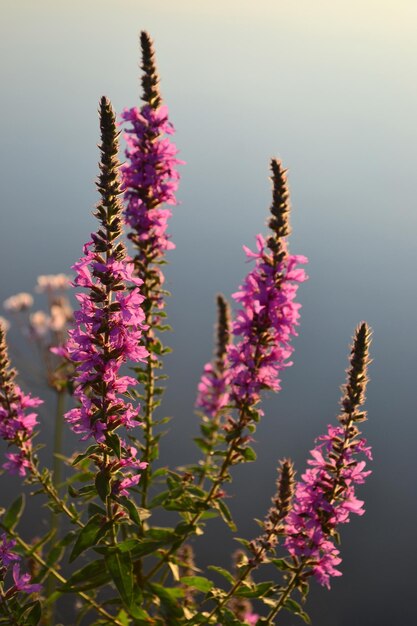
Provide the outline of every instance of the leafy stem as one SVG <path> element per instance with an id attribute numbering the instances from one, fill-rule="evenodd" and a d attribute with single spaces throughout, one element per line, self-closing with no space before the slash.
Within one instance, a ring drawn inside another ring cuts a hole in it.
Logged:
<path id="1" fill-rule="evenodd" d="M 66 578 L 59 573 L 55 568 L 47 564 L 47 563 L 37 552 L 32 550 L 31 546 L 24 541 L 18 534 L 5 527 L 1 522 L 0 526 L 11 536 L 30 558 L 34 559 L 37 563 L 43 567 L 62 584 L 66 584 L 68 582 Z M 123 626 L 123 624 L 116 618 L 109 613 L 89 595 L 80 590 L 74 590 L 79 596 L 99 613 L 113 624 L 117 626 Z"/>

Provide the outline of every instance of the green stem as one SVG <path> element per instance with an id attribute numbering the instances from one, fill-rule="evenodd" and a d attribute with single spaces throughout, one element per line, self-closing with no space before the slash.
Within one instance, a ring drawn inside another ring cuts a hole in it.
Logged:
<path id="1" fill-rule="evenodd" d="M 53 500 L 60 510 L 68 516 L 73 523 L 83 528 L 84 525 L 76 514 L 71 511 L 60 497 L 52 483 L 50 477 L 41 473 L 37 468 L 32 457 L 30 459 L 30 470 L 33 476 L 42 486 L 46 494 Z"/>
<path id="2" fill-rule="evenodd" d="M 150 480 L 151 467 L 150 462 L 153 451 L 153 410 L 155 383 L 154 360 L 151 351 L 147 360 L 147 375 L 144 424 L 144 433 L 145 445 L 143 461 L 148 462 L 149 464 L 143 475 L 142 486 L 142 494 L 141 507 L 147 508 L 147 499 Z M 149 332 L 147 344 L 148 350 L 152 342 L 151 330 Z M 152 315 L 148 314 L 146 317 L 146 322 L 150 327 Z"/>
<path id="3" fill-rule="evenodd" d="M 293 573 L 288 583 L 287 587 L 283 590 L 277 603 L 271 610 L 266 619 L 266 624 L 272 623 L 272 621 L 283 607 L 285 602 L 292 592 L 296 587 L 298 583 L 299 576 L 303 569 L 305 565 L 305 561 L 302 561 L 297 569 Z"/>
<path id="4" fill-rule="evenodd" d="M 53 457 L 53 485 L 59 494 L 59 486 L 62 481 L 62 461 L 58 455 L 62 455 L 63 451 L 62 441 L 63 443 L 63 416 L 65 409 L 65 397 L 66 393 L 64 389 L 57 392 L 57 402 L 55 423 Z"/>
<path id="5" fill-rule="evenodd" d="M 63 423 L 63 416 L 65 408 L 65 390 L 59 390 L 57 393 L 57 401 L 54 433 L 53 464 L 52 483 L 54 488 L 59 497 L 59 487 L 62 481 L 62 459 L 57 455 L 62 455 Z M 55 511 L 51 511 L 51 528 L 54 532 L 54 540 L 58 539 L 60 532 L 60 515 Z M 46 597 L 51 597 L 56 587 L 56 580 L 51 576 L 49 576 L 46 585 Z M 52 604 L 47 608 L 46 623 L 52 624 L 54 622 L 55 614 L 54 606 Z"/>
<path id="6" fill-rule="evenodd" d="M 110 522 L 111 522 L 110 532 L 111 538 L 111 544 L 114 546 L 118 545 L 117 544 L 117 538 L 115 526 L 112 511 L 112 504 L 111 495 L 106 497 L 106 505 L 107 517 L 109 521 Z"/>
<path id="7" fill-rule="evenodd" d="M 206 619 L 203 623 L 207 623 L 233 596 L 234 594 L 240 587 L 246 579 L 251 572 L 257 565 L 248 565 L 244 571 L 238 579 L 233 585 L 227 594 L 222 599 L 217 606 L 215 606 Z"/>
<path id="8" fill-rule="evenodd" d="M 212 457 L 213 451 L 217 443 L 219 436 L 220 418 L 220 414 L 216 414 L 212 419 L 212 426 L 213 428 L 207 441 L 208 449 L 203 460 L 203 465 L 201 473 L 197 484 L 201 487 L 204 483 L 207 475 L 209 467 L 212 465 Z"/>

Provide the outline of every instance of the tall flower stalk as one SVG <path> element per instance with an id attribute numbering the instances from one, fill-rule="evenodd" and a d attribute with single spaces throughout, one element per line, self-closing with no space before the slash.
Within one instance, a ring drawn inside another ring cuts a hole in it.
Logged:
<path id="1" fill-rule="evenodd" d="M 22 477 L 34 471 L 33 452 L 33 444 L 34 430 L 38 422 L 37 415 L 32 409 L 42 404 L 42 400 L 29 394 L 25 394 L 15 382 L 16 371 L 12 368 L 9 360 L 4 327 L 0 323 L 0 436 L 9 446 L 18 450 L 14 452 L 6 452 L 6 460 L 2 467 L 12 474 L 17 474 Z"/>
<path id="2" fill-rule="evenodd" d="M 291 338 L 296 334 L 300 305 L 295 300 L 299 284 L 307 278 L 305 271 L 296 265 L 308 262 L 305 256 L 289 255 L 287 240 L 290 230 L 289 219 L 290 203 L 285 171 L 277 159 L 271 161 L 273 193 L 268 224 L 272 232 L 266 241 L 261 234 L 257 236 L 258 252 L 254 253 L 245 247 L 246 255 L 256 263 L 238 291 L 232 297 L 241 305 L 232 324 L 232 333 L 237 339 L 236 343 L 228 343 L 221 375 L 221 384 L 215 386 L 213 374 L 206 376 L 207 370 L 212 373 L 214 365 L 208 364 L 199 387 L 196 407 L 211 414 L 211 419 L 217 420 L 223 409 L 228 411 L 223 427 L 224 435 L 220 443 L 226 443 L 226 449 L 218 451 L 222 462 L 210 473 L 211 487 L 202 499 L 199 510 L 190 517 L 184 534 L 179 541 L 184 541 L 188 533 L 193 531 L 207 508 L 213 506 L 224 515 L 226 508 L 221 499 L 223 495 L 222 486 L 230 477 L 230 467 L 240 462 L 254 460 L 256 454 L 249 448 L 250 432 L 254 430 L 261 413 L 257 407 L 262 389 L 278 391 L 280 387 L 279 371 L 292 364 L 287 360 L 292 352 Z M 170 558 L 178 546 L 177 541 L 148 575 L 152 576 Z M 225 513 L 229 524 L 233 527 L 230 515 Z"/>
<path id="3" fill-rule="evenodd" d="M 219 439 L 220 431 L 222 424 L 222 414 L 229 401 L 229 375 L 227 354 L 231 341 L 231 312 L 229 304 L 223 295 L 219 294 L 217 298 L 216 354 L 215 359 L 204 366 L 204 372 L 198 386 L 196 405 L 199 409 L 202 417 L 201 432 L 201 438 L 194 439 L 205 454 L 205 457 L 201 464 L 199 484 L 203 484 L 205 478 L 211 467 L 213 454 Z"/>
<path id="4" fill-rule="evenodd" d="M 277 490 L 272 500 L 272 505 L 263 523 L 263 532 L 261 536 L 250 542 L 245 542 L 250 553 L 249 560 L 242 551 L 242 565 L 238 569 L 235 582 L 212 610 L 207 617 L 207 622 L 214 616 L 229 602 L 233 606 L 236 602 L 238 592 L 248 580 L 253 572 L 262 564 L 268 561 L 268 555 L 273 552 L 278 543 L 279 535 L 283 533 L 286 518 L 291 510 L 295 483 L 295 474 L 292 461 L 285 459 L 280 464 L 277 482 Z M 245 611 L 243 617 L 248 621 L 248 617 L 253 616 L 255 625 L 259 616 L 253 613 L 251 604 Z"/>
<path id="5" fill-rule="evenodd" d="M 159 403 L 157 397 L 163 392 L 156 384 L 163 378 L 155 373 L 161 367 L 160 356 L 166 352 L 155 332 L 165 330 L 162 320 L 165 316 L 164 307 L 164 298 L 167 293 L 163 288 L 164 276 L 161 268 L 165 261 L 165 252 L 175 247 L 167 233 L 168 221 L 173 212 L 164 205 L 174 205 L 179 176 L 175 166 L 181 163 L 176 157 L 177 151 L 174 143 L 166 136 L 174 134 L 174 129 L 168 118 L 168 109 L 162 102 L 152 40 L 147 32 L 141 32 L 140 39 L 142 54 L 142 106 L 123 110 L 122 119 L 127 125 L 125 137 L 127 142 L 126 161 L 122 169 L 125 208 L 124 217 L 129 230 L 128 236 L 134 247 L 135 275 L 143 279 L 142 292 L 144 297 L 145 325 L 143 335 L 148 354 L 146 367 L 137 369 L 138 379 L 144 387 L 143 397 L 145 405 L 143 459 L 149 463 L 158 456 L 158 437 L 153 434 L 154 421 L 153 414 Z M 142 484 L 142 506 L 146 506 L 148 487 L 151 480 L 151 467 L 147 467 Z"/>
<path id="6" fill-rule="evenodd" d="M 68 507 L 55 488 L 50 472 L 46 469 L 40 470 L 33 442 L 36 427 L 38 423 L 38 415 L 32 410 L 42 404 L 43 400 L 30 394 L 25 394 L 15 382 L 16 372 L 11 366 L 8 354 L 4 325 L 0 324 L 0 436 L 7 444 L 9 448 L 18 450 L 14 452 L 6 452 L 6 462 L 1 466 L 11 474 L 16 474 L 30 482 L 37 482 L 41 484 L 43 490 L 54 504 L 55 509 L 64 513 L 73 523 L 83 526 L 76 511 Z"/>
<path id="7" fill-rule="evenodd" d="M 76 295 L 81 308 L 75 312 L 75 327 L 69 331 L 69 340 L 66 346 L 67 357 L 75 364 L 74 393 L 80 404 L 66 413 L 65 417 L 73 430 L 85 440 L 92 438 L 97 444 L 91 455 L 98 469 L 96 482 L 99 493 L 106 502 L 108 517 L 112 519 L 111 504 L 112 494 L 126 495 L 126 489 L 139 483 L 139 472 L 147 466 L 136 458 L 136 449 L 125 442 L 116 431 L 122 427 L 128 431 L 140 425 L 139 407 L 135 407 L 126 397 L 127 391 L 136 384 L 136 380 L 121 373 L 122 366 L 127 362 L 143 362 L 149 354 L 142 344 L 145 315 L 141 307 L 144 298 L 139 289 L 143 281 L 134 275 L 134 268 L 123 243 L 119 240 L 122 233 L 122 207 L 119 197 L 121 193 L 118 171 L 118 135 L 115 118 L 110 102 L 104 96 L 100 103 L 101 154 L 100 173 L 97 184 L 101 199 L 94 214 L 99 222 L 99 228 L 84 247 L 84 255 L 73 267 L 76 273 L 74 284 L 88 291 Z"/>
<path id="8" fill-rule="evenodd" d="M 255 267 L 249 272 L 239 290 L 232 297 L 240 305 L 232 325 L 232 332 L 237 341 L 228 345 L 222 377 L 223 386 L 212 387 L 212 391 L 217 391 L 217 405 L 213 400 L 204 377 L 200 383 L 197 407 L 214 415 L 207 403 L 207 397 L 218 413 L 224 407 L 235 411 L 235 415 L 229 414 L 224 427 L 228 449 L 211 489 L 211 497 L 215 496 L 222 483 L 227 479 L 229 467 L 245 458 L 248 440 L 247 428 L 252 429 L 262 413 L 257 407 L 262 390 L 280 391 L 280 371 L 291 364 L 289 358 L 293 350 L 291 339 L 296 333 L 300 305 L 295 300 L 299 284 L 307 278 L 305 271 L 297 265 L 307 263 L 305 256 L 289 255 L 287 238 L 290 233 L 289 217 L 290 207 L 288 186 L 285 171 L 278 160 L 272 158 L 271 165 L 273 190 L 272 194 L 271 217 L 268 224 L 272 232 L 266 241 L 262 235 L 257 236 L 257 252 L 244 248 L 249 259 L 255 261 Z"/>
<path id="9" fill-rule="evenodd" d="M 372 458 L 370 449 L 360 434 L 358 424 L 367 418 L 362 408 L 365 398 L 369 360 L 370 329 L 363 321 L 356 330 L 351 350 L 350 363 L 341 401 L 342 410 L 338 418 L 339 426 L 329 425 L 326 433 L 318 438 L 308 463 L 309 467 L 297 483 L 293 506 L 287 517 L 283 532 L 285 546 L 292 558 L 291 575 L 276 604 L 271 610 L 265 623 L 271 624 L 295 589 L 302 589 L 309 577 L 313 577 L 321 584 L 329 588 L 331 577 L 340 576 L 341 572 L 337 569 L 341 562 L 340 552 L 336 545 L 339 541 L 338 526 L 348 522 L 351 514 L 364 515 L 363 501 L 356 499 L 355 486 L 363 484 L 370 471 L 365 470 L 365 460 L 358 460 L 358 456 Z"/>

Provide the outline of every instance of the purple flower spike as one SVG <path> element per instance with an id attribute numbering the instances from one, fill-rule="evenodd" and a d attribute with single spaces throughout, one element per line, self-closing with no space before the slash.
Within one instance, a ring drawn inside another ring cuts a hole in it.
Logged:
<path id="1" fill-rule="evenodd" d="M 271 163 L 273 187 L 273 198 L 269 223 L 272 233 L 266 241 L 262 235 L 257 235 L 257 252 L 243 246 L 248 259 L 255 262 L 255 266 L 248 274 L 237 292 L 231 296 L 240 305 L 232 325 L 232 334 L 237 338 L 236 343 L 228 343 L 224 365 L 221 371 L 211 363 L 206 365 L 198 388 L 197 407 L 203 410 L 207 416 L 212 417 L 228 405 L 238 408 L 251 408 L 259 402 L 261 390 L 280 391 L 280 371 L 292 364 L 289 360 L 293 350 L 291 339 L 296 333 L 301 305 L 295 302 L 299 284 L 307 279 L 305 271 L 298 265 L 307 263 L 307 257 L 289 254 L 286 238 L 290 234 L 289 219 L 290 204 L 285 171 L 279 161 L 273 159 Z M 231 429 L 238 424 L 229 419 Z"/>
<path id="2" fill-rule="evenodd" d="M 4 328 L 0 325 L 0 437 L 10 445 L 12 444 L 18 448 L 18 452 L 9 452 L 5 454 L 7 461 L 1 466 L 10 473 L 25 477 L 28 469 L 32 466 L 32 442 L 35 427 L 38 423 L 36 413 L 31 410 L 44 402 L 40 399 L 24 393 L 14 381 L 16 373 L 11 367 L 8 355 Z"/>
<path id="3" fill-rule="evenodd" d="M 216 360 L 212 363 L 207 363 L 204 367 L 204 372 L 198 386 L 198 393 L 196 401 L 196 407 L 203 411 L 206 416 L 215 419 L 219 416 L 220 412 L 230 401 L 229 384 L 230 373 L 229 372 L 229 364 L 227 358 L 227 352 L 231 339 L 231 319 L 230 306 L 223 295 L 219 294 L 217 298 L 218 320 L 216 332 L 217 343 Z"/>
<path id="4" fill-rule="evenodd" d="M 137 274 L 146 281 L 147 292 L 146 296 L 154 308 L 161 310 L 164 306 L 161 287 L 165 279 L 160 269 L 153 265 L 161 263 L 166 251 L 175 248 L 167 232 L 168 221 L 172 214 L 170 209 L 161 206 L 177 204 L 175 193 L 178 187 L 179 175 L 175 167 L 183 162 L 176 158 L 177 152 L 175 145 L 167 136 L 174 134 L 174 128 L 168 118 L 168 108 L 162 104 L 158 87 L 159 79 L 155 65 L 152 40 L 146 32 L 141 32 L 141 39 L 144 74 L 142 80 L 144 103 L 141 108 L 135 107 L 123 111 L 121 118 L 128 126 L 125 133 L 127 148 L 125 152 L 127 161 L 121 168 L 125 205 L 125 220 L 130 229 L 128 236 L 135 245 L 135 263 Z M 152 271 L 148 268 L 152 264 Z"/>
<path id="5" fill-rule="evenodd" d="M 102 227 L 91 236 L 92 240 L 84 246 L 84 255 L 73 267 L 76 273 L 74 285 L 89 290 L 76 296 L 81 307 L 75 314 L 75 326 L 69 333 L 69 339 L 65 347 L 66 356 L 76 364 L 75 385 L 75 394 L 81 405 L 66 413 L 66 418 L 74 431 L 84 439 L 92 437 L 101 443 L 114 431 L 121 426 L 130 429 L 140 424 L 138 409 L 123 397 L 136 382 L 132 377 L 121 374 L 121 368 L 128 361 L 137 363 L 145 360 L 148 355 L 146 348 L 141 344 L 145 316 L 141 306 L 144 299 L 140 292 L 142 280 L 133 276 L 133 262 L 126 254 L 125 246 L 117 240 L 122 233 L 121 206 L 118 196 L 121 192 L 118 176 L 117 145 L 117 135 L 114 115 L 109 101 L 103 98 L 101 102 L 102 160 L 100 166 L 101 172 L 97 185 L 102 197 L 95 213 Z"/>
<path id="6" fill-rule="evenodd" d="M 241 306 L 237 313 L 233 326 L 233 334 L 240 338 L 237 343 L 229 347 L 228 354 L 231 369 L 230 373 L 231 397 L 252 407 L 260 400 L 260 390 L 265 389 L 280 391 L 280 371 L 291 364 L 288 358 L 292 355 L 291 337 L 297 335 L 295 328 L 298 324 L 300 304 L 295 302 L 298 285 L 307 279 L 306 273 L 296 265 L 307 263 L 306 257 L 285 254 L 279 262 L 262 236 L 258 234 L 257 239 L 258 253 L 246 249 L 247 258 L 255 259 L 255 267 L 247 276 L 239 291 L 232 296 Z M 285 243 L 281 242 L 281 249 L 286 251 Z"/>
<path id="7" fill-rule="evenodd" d="M 364 322 L 357 330 L 352 350 L 351 363 L 344 395 L 341 402 L 343 411 L 339 417 L 340 426 L 328 426 L 327 433 L 316 440 L 316 447 L 312 450 L 308 468 L 297 485 L 293 507 L 286 518 L 284 533 L 286 537 L 285 544 L 291 556 L 300 561 L 319 583 L 329 588 L 331 577 L 340 576 L 341 572 L 337 568 L 341 562 L 340 553 L 335 544 L 338 525 L 349 522 L 350 513 L 364 515 L 363 501 L 356 499 L 355 486 L 363 484 L 370 471 L 365 471 L 365 460 L 358 461 L 357 456 L 363 453 L 368 459 L 372 458 L 370 449 L 366 444 L 365 439 L 359 438 L 359 431 L 355 424 L 365 419 L 365 414 L 358 409 L 363 402 L 367 379 L 368 351 L 370 339 L 370 331 Z"/>

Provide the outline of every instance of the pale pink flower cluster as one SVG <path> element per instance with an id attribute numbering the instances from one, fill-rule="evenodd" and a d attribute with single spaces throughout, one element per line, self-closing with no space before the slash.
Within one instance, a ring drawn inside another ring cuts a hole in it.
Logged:
<path id="1" fill-rule="evenodd" d="M 312 458 L 308 462 L 309 467 L 297 484 L 293 506 L 286 519 L 284 534 L 286 538 L 285 545 L 292 556 L 305 561 L 317 581 L 330 588 L 330 577 L 342 575 L 337 568 L 341 561 L 340 553 L 335 544 L 335 533 L 337 526 L 348 522 L 351 512 L 361 516 L 364 512 L 363 502 L 355 497 L 355 485 L 364 483 L 365 478 L 372 472 L 365 470 L 366 461 L 357 461 L 357 455 L 363 453 L 366 457 L 371 458 L 371 451 L 364 439 L 347 440 L 347 435 L 344 427 L 328 425 L 327 434 L 318 438 L 316 447 L 310 453 Z"/>
<path id="2" fill-rule="evenodd" d="M 37 282 L 36 291 L 40 293 L 49 292 L 53 292 L 65 290 L 69 289 L 71 286 L 72 277 L 61 273 L 60 274 L 50 275 L 41 275 L 37 278 Z"/>
<path id="3" fill-rule="evenodd" d="M 19 320 L 19 324 L 23 327 L 24 332 L 31 338 L 39 341 L 47 346 L 54 345 L 62 341 L 61 335 L 67 328 L 69 322 L 72 321 L 73 311 L 67 298 L 60 293 L 69 288 L 71 284 L 71 278 L 63 273 L 54 275 L 42 275 L 37 278 L 36 292 L 48 294 L 48 313 L 42 310 L 35 311 L 27 317 Z M 20 293 L 6 299 L 4 303 L 4 308 L 8 311 L 14 314 L 29 310 L 33 305 L 33 298 L 31 294 L 27 293 Z"/>
<path id="4" fill-rule="evenodd" d="M 3 304 L 5 310 L 12 312 L 18 312 L 26 310 L 30 308 L 33 304 L 33 298 L 30 293 L 23 292 L 12 296 L 6 299 Z"/>

